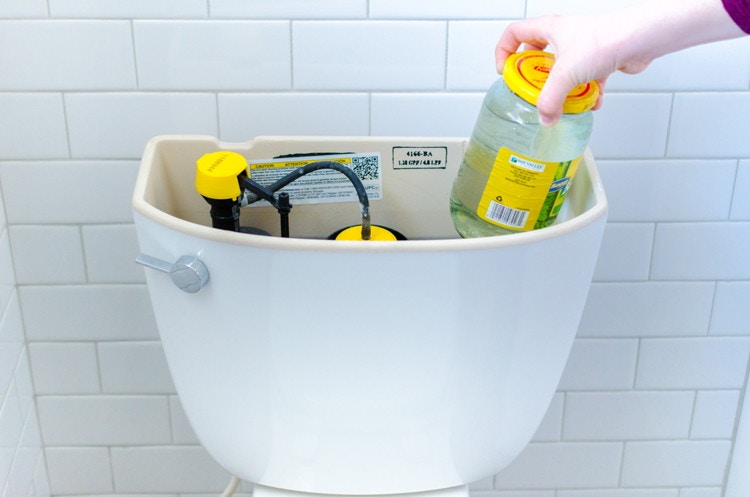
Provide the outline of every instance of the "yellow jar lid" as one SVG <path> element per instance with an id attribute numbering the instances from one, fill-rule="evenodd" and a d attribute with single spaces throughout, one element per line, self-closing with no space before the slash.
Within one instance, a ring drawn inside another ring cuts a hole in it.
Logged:
<path id="1" fill-rule="evenodd" d="M 245 158 L 237 153 L 226 151 L 220 151 L 206 154 L 197 160 L 195 186 L 197 191 L 205 197 L 218 200 L 227 199 L 237 199 L 241 193 L 237 176 L 248 168 Z"/>
<path id="2" fill-rule="evenodd" d="M 503 78 L 507 86 L 517 95 L 532 105 L 536 105 L 539 94 L 548 77 L 555 60 L 553 54 L 541 51 L 525 51 L 513 54 L 506 60 L 503 71 Z M 581 113 L 591 109 L 595 104 L 600 91 L 596 80 L 583 84 L 579 85 L 569 92 L 563 105 L 563 113 Z"/>
<path id="3" fill-rule="evenodd" d="M 342 241 L 363 241 L 361 233 L 361 225 L 356 225 L 345 229 L 336 236 L 335 240 Z M 374 225 L 371 228 L 371 235 L 369 241 L 395 241 L 398 239 L 390 230 Z"/>

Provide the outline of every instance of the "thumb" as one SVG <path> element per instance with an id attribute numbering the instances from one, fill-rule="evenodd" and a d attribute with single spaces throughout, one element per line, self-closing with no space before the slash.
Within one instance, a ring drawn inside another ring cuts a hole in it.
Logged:
<path id="1" fill-rule="evenodd" d="M 565 70 L 556 63 L 551 70 L 549 76 L 540 92 L 536 105 L 538 110 L 540 123 L 545 126 L 549 126 L 556 123 L 561 117 L 563 112 L 563 104 L 568 94 L 577 84 L 568 76 Z"/>

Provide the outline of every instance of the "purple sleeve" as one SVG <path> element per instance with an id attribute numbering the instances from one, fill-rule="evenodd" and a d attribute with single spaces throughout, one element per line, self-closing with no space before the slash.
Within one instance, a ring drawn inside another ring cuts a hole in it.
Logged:
<path id="1" fill-rule="evenodd" d="M 746 33 L 750 34 L 750 0 L 722 0 L 725 9 L 734 22 Z"/>

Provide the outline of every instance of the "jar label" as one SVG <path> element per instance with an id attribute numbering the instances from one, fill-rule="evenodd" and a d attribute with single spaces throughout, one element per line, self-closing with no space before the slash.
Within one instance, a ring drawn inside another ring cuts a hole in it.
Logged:
<path id="1" fill-rule="evenodd" d="M 581 157 L 566 162 L 544 162 L 523 156 L 505 148 L 500 148 L 477 208 L 477 216 L 491 223 L 515 231 L 526 231 L 546 226 L 552 223 L 558 214 L 579 164 Z"/>

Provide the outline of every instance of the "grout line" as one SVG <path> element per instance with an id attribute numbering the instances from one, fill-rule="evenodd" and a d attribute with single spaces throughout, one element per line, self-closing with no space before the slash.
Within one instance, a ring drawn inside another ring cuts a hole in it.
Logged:
<path id="1" fill-rule="evenodd" d="M 733 222 L 732 213 L 734 204 L 734 200 L 738 199 L 741 194 L 738 190 L 738 186 L 739 178 L 741 171 L 740 167 L 742 160 L 740 159 L 736 159 L 734 181 L 732 189 L 732 193 L 730 199 L 729 209 L 726 220 L 728 222 Z"/>
<path id="2" fill-rule="evenodd" d="M 450 49 L 449 51 L 450 38 L 449 40 L 450 32 L 450 21 L 445 21 L 445 32 L 444 55 L 444 65 L 443 86 L 442 91 L 447 92 L 448 90 L 449 55 Z"/>
<path id="3" fill-rule="evenodd" d="M 136 46 L 135 25 L 135 20 L 131 19 L 129 22 L 132 51 L 133 63 L 135 90 L 133 91 L 140 92 L 141 90 L 140 77 L 138 69 L 138 59 Z"/>
<path id="4" fill-rule="evenodd" d="M 565 442 L 565 435 L 564 430 L 565 426 L 568 398 L 569 391 L 562 392 L 563 396 L 562 401 L 562 412 L 560 418 L 560 423 L 559 427 L 560 431 L 560 436 L 558 442 Z"/>
<path id="5" fill-rule="evenodd" d="M 620 466 L 618 472 L 618 488 L 623 488 L 624 478 L 624 470 L 626 454 L 627 441 L 622 441 L 620 461 Z"/>
<path id="6" fill-rule="evenodd" d="M 639 365 L 641 357 L 642 343 L 642 337 L 637 337 L 637 343 L 635 361 L 632 380 L 631 389 L 632 391 L 636 391 L 637 389 L 636 385 L 637 381 Z"/>
<path id="7" fill-rule="evenodd" d="M 86 254 L 86 246 L 83 232 L 84 224 L 74 224 L 75 227 L 77 227 L 80 246 L 81 250 L 82 264 L 84 280 L 84 285 L 92 282 L 90 277 L 89 262 L 88 258 Z"/>
<path id="8" fill-rule="evenodd" d="M 372 136 L 373 119 L 372 102 L 372 92 L 367 92 L 367 114 L 368 112 L 367 121 L 367 135 Z"/>
<path id="9" fill-rule="evenodd" d="M 676 96 L 677 96 L 677 92 L 672 92 L 672 96 L 670 104 L 669 115 L 667 121 L 667 132 L 666 134 L 663 152 L 663 156 L 661 159 L 669 159 L 669 152 L 671 137 L 672 127 L 674 116 Z"/>
<path id="10" fill-rule="evenodd" d="M 693 440 L 693 434 L 696 414 L 698 401 L 698 390 L 693 391 L 693 399 L 692 406 L 688 428 L 688 432 L 687 437 L 688 440 Z"/>
<path id="11" fill-rule="evenodd" d="M 220 92 L 217 91 L 213 93 L 215 112 L 216 128 L 217 134 L 217 138 L 221 139 L 223 132 L 222 133 L 221 118 L 220 105 L 219 100 Z"/>
<path id="12" fill-rule="evenodd" d="M 66 95 L 67 94 L 64 90 L 59 93 L 61 100 L 62 108 L 64 125 L 66 137 L 67 155 L 65 159 L 69 160 L 73 160 L 72 142 L 70 129 Z"/>
<path id="13" fill-rule="evenodd" d="M 99 345 L 101 341 L 97 340 L 93 342 L 95 355 L 95 359 L 97 379 L 99 391 L 99 395 L 105 395 L 103 384 L 102 372 L 100 356 L 100 350 Z"/>
<path id="14" fill-rule="evenodd" d="M 736 479 L 741 471 L 732 466 L 735 458 L 737 447 L 737 438 L 743 418 L 747 419 L 750 418 L 750 413 L 742 412 L 748 405 L 746 399 L 750 392 L 747 391 L 750 386 L 750 360 L 748 360 L 746 371 L 746 376 L 744 385 L 739 391 L 739 397 L 737 407 L 735 413 L 735 420 L 731 440 L 731 445 L 729 451 L 729 459 L 722 484 L 722 488 L 725 492 L 730 482 L 730 478 Z M 737 494 L 736 488 L 733 488 L 733 496 Z M 744 457 L 744 461 L 747 462 L 747 457 Z M 744 425 L 748 422 L 744 420 Z"/>
<path id="15" fill-rule="evenodd" d="M 652 282 L 659 280 L 652 279 L 652 275 L 654 266 L 654 256 L 656 243 L 657 227 L 657 222 L 650 222 L 650 241 L 648 258 L 649 264 L 647 276 L 647 281 Z"/>
<path id="16" fill-rule="evenodd" d="M 175 429 L 173 421 L 174 417 L 173 415 L 172 400 L 172 394 L 167 394 L 166 396 L 167 416 L 167 420 L 169 425 L 170 439 L 171 445 L 178 445 L 177 441 L 176 443 Z"/>
<path id="17" fill-rule="evenodd" d="M 714 318 L 714 314 L 717 302 L 718 285 L 718 281 L 713 280 L 713 289 L 710 310 L 709 310 L 705 337 L 709 337 L 716 336 L 711 334 L 712 323 Z"/>
<path id="18" fill-rule="evenodd" d="M 291 92 L 295 92 L 295 81 L 294 46 L 294 31 L 296 23 L 289 19 L 289 38 L 290 56 L 289 60 L 290 66 L 290 88 L 285 91 Z"/>
<path id="19" fill-rule="evenodd" d="M 115 471 L 113 453 L 112 454 L 113 447 L 108 445 L 107 449 L 107 453 L 110 472 L 110 478 L 111 488 L 113 493 L 117 493 L 116 483 L 115 478 Z"/>

